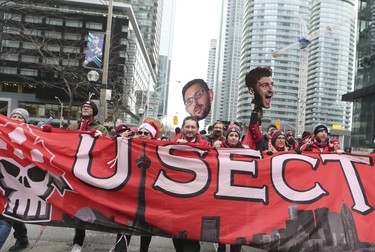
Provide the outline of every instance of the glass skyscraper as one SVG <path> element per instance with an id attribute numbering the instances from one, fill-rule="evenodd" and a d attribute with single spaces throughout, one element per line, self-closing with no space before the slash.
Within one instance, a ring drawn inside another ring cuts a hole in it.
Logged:
<path id="1" fill-rule="evenodd" d="M 308 1 L 298 0 L 285 1 L 281 0 L 274 1 L 266 0 L 245 0 L 244 24 L 242 40 L 241 61 L 237 116 L 238 120 L 248 124 L 250 117 L 250 104 L 252 99 L 245 85 L 245 76 L 252 69 L 258 66 L 272 66 L 276 93 L 273 99 L 271 108 L 264 110 L 264 124 L 275 123 L 279 118 L 283 130 L 290 129 L 296 132 L 296 125 L 298 101 L 298 90 L 301 61 L 301 49 L 297 42 L 301 38 L 308 38 L 318 33 L 305 50 L 308 50 L 308 62 L 306 88 L 305 128 L 310 131 L 318 123 L 325 123 L 330 128 L 335 125 L 339 125 L 341 129 L 350 129 L 350 105 L 341 101 L 341 96 L 352 88 L 355 24 L 354 1 L 348 0 L 312 0 Z M 273 57 L 273 51 L 287 46 L 293 43 L 297 45 L 287 50 L 277 57 Z M 305 27 L 308 35 L 301 33 Z"/>
<path id="2" fill-rule="evenodd" d="M 357 33 L 358 35 L 356 55 L 356 67 L 354 91 L 346 94 L 343 96 L 343 100 L 353 102 L 353 112 L 352 129 L 351 146 L 355 148 L 374 148 L 375 130 L 375 35 L 375 0 L 360 0 L 358 3 L 358 12 Z"/>
<path id="3" fill-rule="evenodd" d="M 300 17 L 308 15 L 309 5 L 308 1 L 302 0 L 293 0 L 289 1 L 279 0 L 274 1 L 266 0 L 245 0 L 244 11 L 240 71 L 238 96 L 237 117 L 238 121 L 245 123 L 249 123 L 251 111 L 251 103 L 252 99 L 245 84 L 245 75 L 252 69 L 259 66 L 268 66 L 272 67 L 276 94 L 273 98 L 271 109 L 264 110 L 264 116 L 263 123 L 266 125 L 281 120 L 282 125 L 290 125 L 295 128 L 297 108 L 297 102 L 299 74 L 299 48 L 290 49 L 278 58 L 273 57 L 273 51 L 278 48 L 282 48 L 297 41 L 300 37 L 301 24 Z"/>

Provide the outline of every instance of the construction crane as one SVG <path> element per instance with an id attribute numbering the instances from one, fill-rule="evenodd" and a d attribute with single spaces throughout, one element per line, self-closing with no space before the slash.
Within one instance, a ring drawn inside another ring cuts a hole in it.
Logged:
<path id="1" fill-rule="evenodd" d="M 297 41 L 286 46 L 282 48 L 277 49 L 272 52 L 274 58 L 278 58 L 284 53 L 292 49 L 300 49 L 299 79 L 298 90 L 298 95 L 296 129 L 296 136 L 301 137 L 303 132 L 305 129 L 306 100 L 307 90 L 308 61 L 308 47 L 314 39 L 321 37 L 335 29 L 340 26 L 344 23 L 349 21 L 355 18 L 355 13 L 352 18 L 348 19 L 341 19 L 333 24 L 326 27 L 326 28 L 314 31 L 308 34 L 308 29 L 305 21 L 306 17 L 302 15 L 299 16 L 301 26 L 300 37 Z"/>

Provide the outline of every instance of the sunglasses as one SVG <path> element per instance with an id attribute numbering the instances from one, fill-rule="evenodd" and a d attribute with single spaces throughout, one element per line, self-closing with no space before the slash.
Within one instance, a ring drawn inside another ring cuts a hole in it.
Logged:
<path id="1" fill-rule="evenodd" d="M 144 131 L 138 131 L 137 133 L 138 135 L 142 135 L 142 134 L 146 136 L 147 136 L 151 133 Z"/>

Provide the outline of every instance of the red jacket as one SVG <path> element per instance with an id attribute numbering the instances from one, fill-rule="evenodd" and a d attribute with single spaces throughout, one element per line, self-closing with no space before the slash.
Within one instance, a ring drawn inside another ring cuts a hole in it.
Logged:
<path id="1" fill-rule="evenodd" d="M 245 145 L 249 146 L 250 149 L 256 149 L 256 143 L 260 141 L 262 137 L 262 135 L 259 124 L 257 123 L 255 124 L 250 124 L 245 134 L 245 136 L 243 140 L 242 139 L 242 144 Z"/>
<path id="2" fill-rule="evenodd" d="M 203 139 L 203 138 L 198 132 L 196 135 L 196 138 L 194 142 L 189 142 L 186 144 L 197 145 L 206 146 L 210 146 L 209 142 Z M 179 139 L 183 139 L 182 134 L 182 132 L 180 132 L 175 138 L 171 139 L 171 142 L 177 143 L 178 138 Z"/>
<path id="3" fill-rule="evenodd" d="M 320 146 L 315 137 L 312 137 L 308 143 L 302 145 L 300 149 L 302 151 L 322 152 L 331 152 L 335 153 L 339 148 L 331 143 L 329 140 L 325 146 Z"/>

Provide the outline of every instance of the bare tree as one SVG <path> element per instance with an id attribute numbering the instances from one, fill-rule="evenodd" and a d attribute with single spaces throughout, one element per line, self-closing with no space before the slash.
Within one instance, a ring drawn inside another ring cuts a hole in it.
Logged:
<path id="1" fill-rule="evenodd" d="M 83 30 L 81 33 L 69 32 L 69 29 L 62 26 L 58 30 L 56 24 L 64 21 L 65 17 L 62 13 L 48 9 L 37 8 L 33 9 L 29 4 L 26 5 L 8 1 L 8 3 L 0 5 L 0 10 L 8 13 L 5 18 L 3 31 L 6 35 L 8 40 L 17 41 L 22 41 L 22 47 L 16 48 L 4 48 L 2 52 L 10 54 L 17 54 L 29 60 L 22 60 L 23 67 L 31 69 L 36 69 L 40 72 L 40 76 L 19 76 L 24 82 L 33 83 L 48 88 L 62 90 L 69 99 L 68 106 L 68 123 L 70 123 L 70 114 L 74 99 L 82 99 L 87 92 L 89 86 L 86 78 L 87 70 L 82 67 L 82 63 L 85 58 L 84 50 L 86 43 L 86 35 Z M 70 16 L 69 19 L 74 19 L 74 16 Z M 47 7 L 49 2 L 46 2 Z M 43 19 L 43 26 L 41 23 Z"/>
<path id="2" fill-rule="evenodd" d="M 73 104 L 76 99 L 88 99 L 88 92 L 94 92 L 98 98 L 100 93 L 100 88 L 91 86 L 87 79 L 87 75 L 88 69 L 82 67 L 85 57 L 87 30 L 68 27 L 62 24 L 67 20 L 81 22 L 83 20 L 81 15 L 69 15 L 66 13 L 60 12 L 54 8 L 55 3 L 52 1 L 42 0 L 26 1 L 14 0 L 16 1 L 9 1 L 5 4 L 0 5 L 0 12 L 9 13 L 4 19 L 4 32 L 9 40 L 18 41 L 22 41 L 22 45 L 17 48 L 5 48 L 5 53 L 10 54 L 21 55 L 21 57 L 28 57 L 27 62 L 22 60 L 23 67 L 38 70 L 38 76 L 19 76 L 24 81 L 48 88 L 58 90 L 62 90 L 68 99 L 68 123 L 70 123 L 70 114 Z M 110 103 L 112 118 L 114 125 L 120 116 L 120 113 L 124 99 L 124 86 L 127 82 L 124 74 L 124 70 L 120 68 L 125 65 L 125 59 L 119 56 L 128 48 L 122 43 L 124 37 L 116 33 L 112 33 L 110 56 L 109 77 L 107 85 L 112 91 L 112 99 Z M 105 23 L 106 17 L 102 16 L 95 16 L 96 22 Z M 42 9 L 40 7 L 32 8 L 33 3 L 43 3 Z M 122 24 L 111 28 L 121 30 Z"/>

